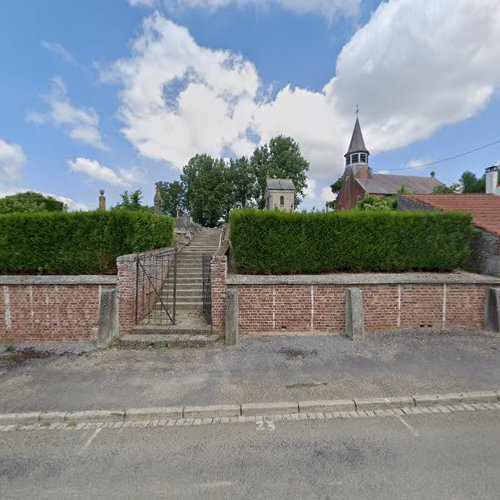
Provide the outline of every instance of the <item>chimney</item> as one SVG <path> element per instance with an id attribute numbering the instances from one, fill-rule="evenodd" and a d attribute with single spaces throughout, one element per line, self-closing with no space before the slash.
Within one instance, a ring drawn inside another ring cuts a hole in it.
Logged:
<path id="1" fill-rule="evenodd" d="M 486 187 L 485 191 L 487 195 L 488 194 L 500 195 L 497 185 L 498 185 L 498 166 L 492 166 L 487 168 L 485 174 L 486 182 Z"/>
<path id="2" fill-rule="evenodd" d="M 105 211 L 106 209 L 106 197 L 104 196 L 105 192 L 102 188 L 100 191 L 99 202 L 99 211 Z"/>

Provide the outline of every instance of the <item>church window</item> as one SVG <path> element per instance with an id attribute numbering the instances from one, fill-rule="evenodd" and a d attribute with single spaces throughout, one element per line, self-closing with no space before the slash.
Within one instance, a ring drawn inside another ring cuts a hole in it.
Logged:
<path id="1" fill-rule="evenodd" d="M 352 157 L 352 163 L 358 163 L 359 159 L 359 155 L 357 154 L 353 154 Z"/>
<path id="2" fill-rule="evenodd" d="M 366 154 L 360 154 L 360 162 L 362 163 L 366 163 L 367 159 L 367 158 Z"/>

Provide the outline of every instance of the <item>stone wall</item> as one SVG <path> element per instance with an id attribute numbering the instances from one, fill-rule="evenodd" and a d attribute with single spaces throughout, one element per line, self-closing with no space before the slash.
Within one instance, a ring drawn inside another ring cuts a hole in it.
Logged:
<path id="1" fill-rule="evenodd" d="M 305 333 L 344 334 L 346 330 L 346 291 L 353 287 L 362 291 L 365 333 L 412 330 L 417 329 L 442 330 L 459 327 L 484 328 L 485 306 L 487 290 L 493 286 L 500 286 L 500 279 L 467 273 L 343 274 L 300 276 L 260 276 L 226 275 L 226 261 L 212 263 L 212 297 L 213 327 L 224 332 L 224 313 L 225 287 L 238 289 L 238 321 L 240 334 L 265 333 Z"/>
<path id="2" fill-rule="evenodd" d="M 467 269 L 472 271 L 495 276 L 500 277 L 500 237 L 492 234 L 483 230 L 477 229 L 471 241 L 471 254 L 466 265 Z"/>
<path id="3" fill-rule="evenodd" d="M 116 287 L 116 276 L 0 276 L 0 342 L 7 343 L 39 342 L 50 341 L 70 341 L 89 340 L 95 337 L 99 321 L 100 301 L 102 290 Z"/>

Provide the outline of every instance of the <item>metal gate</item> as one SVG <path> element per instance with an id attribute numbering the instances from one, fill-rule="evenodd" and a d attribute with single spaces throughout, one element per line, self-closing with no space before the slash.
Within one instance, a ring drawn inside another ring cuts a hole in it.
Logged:
<path id="1" fill-rule="evenodd" d="M 135 323 L 146 325 L 164 325 L 175 324 L 176 308 L 177 264 L 177 249 L 167 249 L 167 250 L 141 254 L 137 255 L 135 294 Z"/>
<path id="2" fill-rule="evenodd" d="M 203 312 L 205 317 L 209 324 L 213 323 L 212 322 L 211 291 L 211 268 L 212 254 L 202 254 L 202 265 L 203 287 Z"/>

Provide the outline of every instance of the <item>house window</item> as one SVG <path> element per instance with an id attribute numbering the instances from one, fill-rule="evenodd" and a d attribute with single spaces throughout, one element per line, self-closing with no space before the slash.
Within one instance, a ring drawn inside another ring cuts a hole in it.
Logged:
<path id="1" fill-rule="evenodd" d="M 283 206 L 284 206 L 285 201 L 284 200 L 284 196 L 280 196 L 280 205 Z"/>

